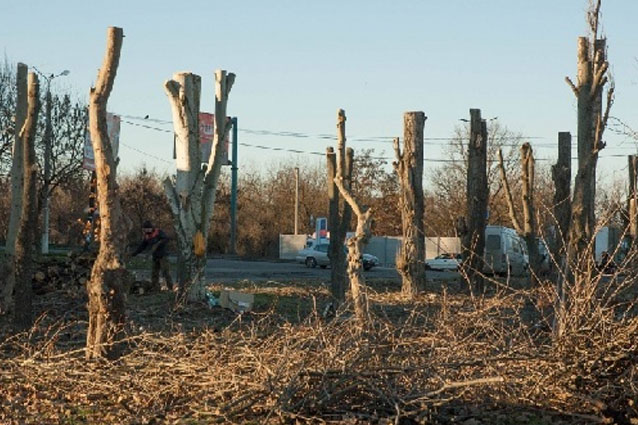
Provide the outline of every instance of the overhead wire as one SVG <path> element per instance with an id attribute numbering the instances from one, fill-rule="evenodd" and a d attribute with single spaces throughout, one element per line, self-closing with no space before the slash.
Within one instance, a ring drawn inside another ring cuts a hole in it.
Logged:
<path id="1" fill-rule="evenodd" d="M 269 136 L 276 136 L 298 138 L 315 138 L 335 141 L 337 136 L 326 134 L 319 134 L 313 135 L 305 133 L 289 131 L 279 131 L 244 129 L 237 129 L 247 134 Z M 286 152 L 298 154 L 304 154 L 324 156 L 325 152 L 314 151 L 286 148 L 278 146 L 270 146 L 241 142 L 237 145 L 246 147 L 277 152 Z M 392 142 L 392 138 L 385 136 L 376 136 L 360 137 L 352 136 L 347 139 L 354 142 L 384 142 L 388 143 Z M 166 129 L 142 123 L 139 123 L 127 120 L 121 120 L 122 123 L 134 126 L 164 133 L 173 133 L 173 130 Z M 120 117 L 129 119 L 153 122 L 159 124 L 173 125 L 171 121 L 128 115 L 120 115 Z M 462 161 L 462 159 L 424 158 L 424 162 L 445 163 L 453 163 Z M 510 136 L 505 139 L 516 140 L 545 139 L 544 137 L 536 136 Z M 428 141 L 447 141 L 458 140 L 458 137 L 429 137 L 431 138 L 423 138 Z M 128 148 L 132 149 L 166 163 L 170 162 L 141 150 L 127 145 L 123 145 Z M 627 155 L 621 154 L 607 154 L 598 158 L 609 158 L 624 157 Z M 391 161 L 395 159 L 390 157 L 374 156 L 372 159 Z M 535 144 L 534 147 L 557 147 L 557 144 Z M 537 158 L 536 161 L 550 161 L 550 158 Z M 509 146 L 516 147 L 520 145 L 516 144 L 504 144 L 501 146 Z M 628 149 L 625 147 L 610 147 L 620 149 Z M 449 145 L 449 143 L 439 143 L 439 145 Z M 425 144 L 437 144 L 429 142 Z M 578 157 L 572 157 L 573 161 Z"/>

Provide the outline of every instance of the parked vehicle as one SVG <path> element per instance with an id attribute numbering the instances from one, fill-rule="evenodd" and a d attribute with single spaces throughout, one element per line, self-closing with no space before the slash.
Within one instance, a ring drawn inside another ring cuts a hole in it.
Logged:
<path id="1" fill-rule="evenodd" d="M 446 270 L 457 271 L 459 268 L 462 261 L 462 255 L 457 253 L 458 254 L 448 253 L 444 253 L 439 255 L 433 259 L 426 260 L 425 265 L 426 270 L 436 270 L 441 271 Z"/>
<path id="2" fill-rule="evenodd" d="M 486 227 L 485 234 L 485 271 L 489 273 L 500 274 L 522 275 L 527 272 L 529 265 L 529 261 L 525 243 L 523 239 L 517 234 L 515 230 L 507 227 L 490 225 Z"/>
<path id="3" fill-rule="evenodd" d="M 328 252 L 329 242 L 323 241 L 317 244 L 314 240 L 308 240 L 305 248 L 299 251 L 296 256 L 296 262 L 303 263 L 309 268 L 314 268 L 318 266 L 325 269 L 330 263 L 328 256 Z"/>
<path id="4" fill-rule="evenodd" d="M 304 264 L 309 268 L 314 268 L 318 266 L 325 268 L 330 264 L 330 260 L 328 257 L 329 241 L 325 240 L 321 240 L 318 244 L 314 239 L 309 239 L 306 243 L 306 247 L 298 252 L 296 256 L 296 261 Z M 380 264 L 379 260 L 376 256 L 369 254 L 363 254 L 362 259 L 363 268 L 367 271 Z M 344 245 L 344 250 L 348 249 Z"/>

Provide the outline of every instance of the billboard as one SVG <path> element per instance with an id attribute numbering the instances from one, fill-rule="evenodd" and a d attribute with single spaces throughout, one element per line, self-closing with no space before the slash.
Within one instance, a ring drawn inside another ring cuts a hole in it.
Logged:
<path id="1" fill-rule="evenodd" d="M 214 114 L 203 112 L 199 113 L 199 132 L 201 156 L 202 163 L 207 163 L 211 154 L 212 147 L 215 130 L 215 118 Z M 229 149 L 229 137 L 227 137 L 223 144 L 222 165 L 228 165 L 229 163 L 228 153 Z"/>
<path id="2" fill-rule="evenodd" d="M 120 117 L 111 113 L 107 113 L 107 131 L 113 152 L 113 156 L 116 160 L 118 156 L 120 131 Z M 90 133 L 87 128 L 85 135 L 83 163 L 83 168 L 91 171 L 95 171 L 94 153 Z"/>

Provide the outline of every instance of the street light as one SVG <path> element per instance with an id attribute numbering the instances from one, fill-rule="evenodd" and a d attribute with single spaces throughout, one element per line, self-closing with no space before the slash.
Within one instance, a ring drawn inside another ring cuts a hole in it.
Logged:
<path id="1" fill-rule="evenodd" d="M 34 67 L 34 69 L 41 77 L 45 79 L 47 84 L 46 89 L 45 122 L 45 128 L 44 143 L 45 147 L 44 156 L 44 182 L 42 190 L 42 196 L 43 226 L 41 240 L 41 254 L 48 254 L 49 250 L 49 205 L 50 193 L 51 173 L 52 151 L 52 134 L 51 113 L 52 105 L 50 87 L 52 79 L 62 76 L 67 76 L 71 71 L 65 70 L 57 74 L 52 73 L 48 76 Z"/>

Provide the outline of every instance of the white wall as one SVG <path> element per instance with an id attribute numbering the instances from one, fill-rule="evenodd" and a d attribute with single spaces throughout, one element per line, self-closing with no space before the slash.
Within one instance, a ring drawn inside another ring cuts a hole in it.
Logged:
<path id="1" fill-rule="evenodd" d="M 288 235 L 280 234 L 279 239 L 279 258 L 282 259 L 294 260 L 296 255 L 298 251 L 304 248 L 307 239 L 307 235 Z"/>
<path id="2" fill-rule="evenodd" d="M 385 267 L 394 267 L 396 263 L 396 256 L 401 244 L 401 237 L 378 236 L 374 236 L 364 249 L 365 253 L 372 254 L 379 258 L 381 265 Z M 442 253 L 457 253 L 461 251 L 461 246 L 460 239 L 455 237 L 426 237 L 426 259 L 434 258 Z M 281 234 L 279 238 L 279 259 L 294 259 L 297 252 L 305 247 L 307 235 L 287 235 Z"/>

